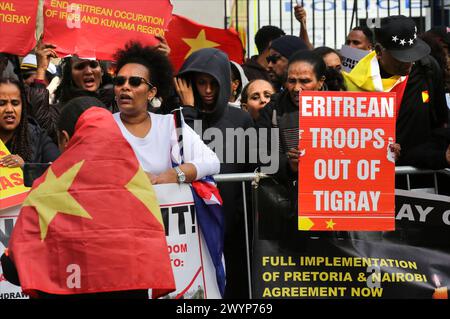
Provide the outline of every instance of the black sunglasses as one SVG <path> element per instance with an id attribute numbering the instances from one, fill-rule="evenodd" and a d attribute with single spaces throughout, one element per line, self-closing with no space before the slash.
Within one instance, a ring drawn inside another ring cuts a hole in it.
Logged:
<path id="1" fill-rule="evenodd" d="M 268 63 L 272 62 L 273 64 L 277 63 L 278 60 L 282 58 L 282 56 L 280 55 L 272 54 L 274 55 L 270 55 L 266 57 L 266 59 L 267 63 Z"/>
<path id="2" fill-rule="evenodd" d="M 97 68 L 99 66 L 99 62 L 95 60 L 89 60 L 85 61 L 82 62 L 78 63 L 77 63 L 73 65 L 73 68 L 80 71 L 87 67 L 88 66 L 93 69 Z"/>
<path id="3" fill-rule="evenodd" d="M 149 81 L 142 77 L 136 76 L 127 77 L 123 76 L 116 76 L 113 80 L 113 81 L 114 86 L 123 86 L 128 80 L 129 85 L 133 87 L 138 87 L 143 83 L 147 84 L 151 88 L 155 87 L 149 82 Z"/>

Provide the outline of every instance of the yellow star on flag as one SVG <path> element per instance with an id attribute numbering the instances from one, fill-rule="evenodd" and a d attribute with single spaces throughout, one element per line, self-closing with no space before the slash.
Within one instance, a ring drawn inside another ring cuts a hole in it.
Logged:
<path id="1" fill-rule="evenodd" d="M 198 34 L 196 38 L 182 38 L 183 41 L 187 43 L 190 47 L 189 51 L 186 55 L 184 59 L 185 59 L 189 56 L 194 52 L 200 49 L 205 48 L 211 48 L 215 47 L 220 46 L 220 44 L 210 41 L 206 39 L 205 31 L 203 28 Z"/>
<path id="2" fill-rule="evenodd" d="M 335 224 L 331 218 L 329 221 L 326 221 L 327 227 L 325 228 L 330 229 L 332 229 L 333 231 L 334 227 L 334 226 L 336 223 Z"/>
<path id="3" fill-rule="evenodd" d="M 81 167 L 84 161 L 81 161 L 70 168 L 59 177 L 56 177 L 51 168 L 49 168 L 45 179 L 41 184 L 30 192 L 23 204 L 23 206 L 31 206 L 35 208 L 39 216 L 39 222 L 41 234 L 41 240 L 43 241 L 46 237 L 49 225 L 58 213 L 92 219 L 92 218 L 84 208 L 70 195 L 68 191 Z"/>
<path id="4" fill-rule="evenodd" d="M 143 169 L 139 166 L 138 170 L 136 174 L 129 182 L 126 186 L 124 187 L 143 203 L 154 217 L 158 220 L 161 225 L 163 225 L 162 214 L 161 216 L 160 208 L 154 189 L 149 179 Z"/>

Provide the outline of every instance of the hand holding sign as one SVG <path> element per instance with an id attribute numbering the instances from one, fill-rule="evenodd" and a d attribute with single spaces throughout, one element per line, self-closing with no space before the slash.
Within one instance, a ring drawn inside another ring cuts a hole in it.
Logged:
<path id="1" fill-rule="evenodd" d="M 156 50 L 160 52 L 166 56 L 169 56 L 171 51 L 166 39 L 164 36 L 156 36 L 156 38 L 160 41 L 155 47 Z"/>

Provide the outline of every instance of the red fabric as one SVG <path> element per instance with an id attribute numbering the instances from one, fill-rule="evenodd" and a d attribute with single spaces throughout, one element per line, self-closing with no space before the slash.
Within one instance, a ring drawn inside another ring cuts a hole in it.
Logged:
<path id="1" fill-rule="evenodd" d="M 144 204 L 125 187 L 137 173 L 139 164 L 132 149 L 121 133 L 111 114 L 107 110 L 95 107 L 84 112 L 77 122 L 75 133 L 65 151 L 50 167 L 56 177 L 60 177 L 76 164 L 84 161 L 69 188 L 69 193 L 90 215 L 92 219 L 58 213 L 49 224 L 46 236 L 42 241 L 38 214 L 35 206 L 23 206 L 9 242 L 10 253 L 19 273 L 22 289 L 29 294 L 37 290 L 55 294 L 73 294 L 130 290 L 154 288 L 153 295 L 159 296 L 174 290 L 175 286 L 163 225 L 159 222 Z M 79 288 L 68 287 L 69 277 L 72 273 L 70 265 L 79 265 L 81 277 Z M 50 173 L 48 171 L 35 182 L 30 193 L 44 183 Z M 141 189 L 147 195 L 152 195 L 151 187 Z M 52 196 L 48 196 L 45 200 L 52 201 Z"/>
<path id="2" fill-rule="evenodd" d="M 242 43 L 237 32 L 231 29 L 223 29 L 210 27 L 199 24 L 184 17 L 177 15 L 173 15 L 166 34 L 166 38 L 171 50 L 170 58 L 175 70 L 177 72 L 187 57 L 186 54 L 190 51 L 191 47 L 182 39 L 196 39 L 201 31 L 204 30 L 206 39 L 216 43 L 219 45 L 214 47 L 223 51 L 228 54 L 229 59 L 238 63 L 239 64 L 243 64 L 244 53 Z"/>
<path id="3" fill-rule="evenodd" d="M 0 11 L 2 17 L 0 20 L 0 52 L 8 53 L 23 56 L 29 53 L 34 47 L 36 43 L 35 37 L 36 17 L 38 2 L 37 0 L 10 0 L 1 2 Z"/>
<path id="4" fill-rule="evenodd" d="M 77 11 L 60 3 L 68 4 L 72 1 L 59 1 L 45 0 L 44 9 L 44 42 L 56 45 L 56 52 L 62 56 L 76 54 L 80 57 L 93 58 L 104 60 L 113 60 L 113 55 L 118 48 L 123 48 L 127 42 L 131 40 L 138 41 L 146 45 L 155 45 L 160 42 L 153 36 L 163 35 L 170 20 L 173 7 L 169 0 L 121 0 L 78 0 L 74 2 L 83 6 L 79 15 L 81 22 L 77 28 L 74 18 L 67 20 L 67 15 Z M 146 17 L 155 17 L 156 19 L 150 18 Z"/>

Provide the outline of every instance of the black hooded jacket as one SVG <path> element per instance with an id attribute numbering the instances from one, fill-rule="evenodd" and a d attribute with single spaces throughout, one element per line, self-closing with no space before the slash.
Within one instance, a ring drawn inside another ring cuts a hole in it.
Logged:
<path id="1" fill-rule="evenodd" d="M 211 48 L 195 51 L 184 63 L 177 76 L 193 82 L 193 73 L 205 73 L 211 75 L 218 83 L 219 91 L 213 111 L 207 112 L 200 109 L 201 105 L 200 97 L 196 94 L 194 88 L 195 106 L 183 106 L 183 114 L 185 122 L 195 130 L 199 123 L 194 124 L 194 120 L 201 120 L 201 136 L 202 140 L 215 151 L 221 161 L 221 174 L 250 172 L 254 167 L 248 163 L 248 144 L 243 144 L 246 140 L 243 135 L 243 131 L 253 126 L 253 122 L 249 114 L 241 109 L 227 105 L 231 92 L 231 80 L 229 59 L 222 51 Z M 225 297 L 247 298 L 247 284 L 245 254 L 244 215 L 242 189 L 240 183 L 219 183 L 219 189 L 223 200 L 225 213 L 225 256 L 227 275 L 227 285 Z M 227 129 L 242 129 L 239 135 L 227 135 Z M 223 143 L 214 130 L 206 131 L 211 128 L 218 129 L 223 137 Z M 242 156 L 245 156 L 245 163 L 242 163 Z M 234 154 L 233 159 L 227 158 Z M 198 128 L 196 133 L 200 133 Z M 241 154 L 237 154 L 238 149 Z"/>
<path id="2" fill-rule="evenodd" d="M 195 102 L 195 106 L 183 106 L 183 114 L 185 122 L 193 128 L 197 128 L 194 124 L 194 120 L 201 120 L 202 132 L 202 140 L 211 147 L 218 145 L 218 143 L 209 144 L 215 139 L 203 134 L 208 128 L 215 128 L 219 129 L 224 137 L 223 149 L 216 148 L 215 150 L 221 161 L 221 173 L 230 173 L 249 172 L 248 165 L 244 163 L 238 164 L 236 162 L 237 143 L 241 142 L 243 139 L 239 138 L 235 139 L 227 138 L 226 133 L 227 129 L 243 128 L 244 130 L 253 126 L 253 122 L 249 114 L 241 109 L 227 105 L 231 94 L 231 81 L 230 66 L 228 58 L 222 51 L 210 48 L 208 49 L 203 49 L 193 53 L 184 63 L 178 74 L 179 77 L 186 78 L 192 82 L 194 73 L 205 73 L 210 75 L 218 82 L 219 91 L 213 111 L 205 111 L 200 109 L 201 102 L 199 97 L 194 90 Z M 227 153 L 233 150 L 235 159 L 232 161 L 225 161 Z M 213 138 L 215 134 L 211 134 Z"/>

